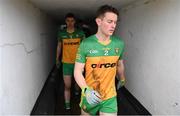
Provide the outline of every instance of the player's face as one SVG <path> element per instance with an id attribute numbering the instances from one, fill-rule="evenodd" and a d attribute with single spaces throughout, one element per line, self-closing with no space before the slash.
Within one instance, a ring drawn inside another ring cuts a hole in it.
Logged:
<path id="1" fill-rule="evenodd" d="M 75 23 L 75 19 L 72 17 L 67 17 L 66 20 L 67 28 L 74 28 Z"/>
<path id="2" fill-rule="evenodd" d="M 111 12 L 106 12 L 108 13 L 105 13 L 103 18 L 100 18 L 100 20 L 98 26 L 99 27 L 101 32 L 105 35 L 108 36 L 112 35 L 115 30 L 116 25 L 117 21 L 117 17 L 118 19 L 117 15 Z"/>

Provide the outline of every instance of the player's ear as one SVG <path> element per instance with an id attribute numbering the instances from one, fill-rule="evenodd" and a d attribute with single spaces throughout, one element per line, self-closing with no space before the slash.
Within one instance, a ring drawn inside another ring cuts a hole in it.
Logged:
<path id="1" fill-rule="evenodd" d="M 96 18 L 95 20 L 98 26 L 101 25 L 101 19 L 100 18 Z"/>

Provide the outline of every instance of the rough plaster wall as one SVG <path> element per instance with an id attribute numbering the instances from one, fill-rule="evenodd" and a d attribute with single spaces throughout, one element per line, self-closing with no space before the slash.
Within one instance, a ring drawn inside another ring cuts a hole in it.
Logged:
<path id="1" fill-rule="evenodd" d="M 55 34 L 54 25 L 49 18 L 37 8 L 31 4 L 28 0 L 1 0 L 0 3 L 0 105 L 0 114 L 30 114 L 31 111 L 43 86 L 50 71 L 52 69 L 55 49 L 54 44 Z"/>
<path id="2" fill-rule="evenodd" d="M 124 40 L 126 44 L 125 60 L 126 66 L 127 84 L 126 86 L 131 93 L 145 106 L 150 113 L 155 114 L 176 114 L 180 115 L 180 59 L 180 34 L 179 36 L 180 28 L 180 0 L 139 0 L 125 7 L 121 11 L 121 20 L 117 33 L 121 35 Z"/>

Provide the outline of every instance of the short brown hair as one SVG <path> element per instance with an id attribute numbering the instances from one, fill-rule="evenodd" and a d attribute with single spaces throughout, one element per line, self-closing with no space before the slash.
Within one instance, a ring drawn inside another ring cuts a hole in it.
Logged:
<path id="1" fill-rule="evenodd" d="M 104 18 L 104 14 L 107 12 L 111 12 L 117 15 L 118 17 L 119 15 L 119 13 L 117 9 L 109 5 L 104 5 L 100 7 L 99 8 L 96 13 L 96 18 L 99 17 L 103 16 Z"/>

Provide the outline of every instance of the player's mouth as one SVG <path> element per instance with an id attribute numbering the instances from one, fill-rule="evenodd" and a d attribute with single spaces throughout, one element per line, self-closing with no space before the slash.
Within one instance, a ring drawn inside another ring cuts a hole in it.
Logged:
<path id="1" fill-rule="evenodd" d="M 113 33 L 115 31 L 113 30 L 109 30 L 110 33 Z"/>

